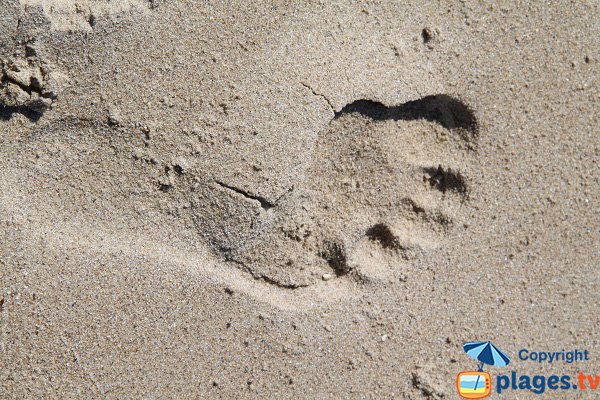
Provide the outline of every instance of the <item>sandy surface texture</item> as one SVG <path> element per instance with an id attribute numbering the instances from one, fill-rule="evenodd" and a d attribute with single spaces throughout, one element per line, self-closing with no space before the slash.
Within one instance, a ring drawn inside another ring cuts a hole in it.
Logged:
<path id="1" fill-rule="evenodd" d="M 0 0 L 0 399 L 79 398 L 358 398 L 456 399 L 455 374 L 477 366 L 462 350 L 463 342 L 490 340 L 510 355 L 519 374 L 558 375 L 600 372 L 600 208 L 600 10 L 597 2 L 361 1 L 326 1 Z M 584 363 L 552 364 L 518 360 L 517 352 L 524 348 L 546 351 L 588 349 L 592 358 Z M 525 390 L 504 393 L 505 398 L 565 398 L 565 392 L 549 390 L 542 396 Z M 494 375 L 512 370 L 488 367 Z M 582 399 L 595 393 L 577 391 Z"/>

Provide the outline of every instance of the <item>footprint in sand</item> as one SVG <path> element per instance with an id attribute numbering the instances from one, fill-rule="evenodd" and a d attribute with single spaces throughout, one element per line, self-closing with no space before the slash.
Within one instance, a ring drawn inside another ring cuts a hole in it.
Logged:
<path id="1" fill-rule="evenodd" d="M 86 153 L 75 158 L 70 152 L 73 147 L 71 135 L 32 134 L 37 140 L 49 140 L 48 148 L 66 148 L 59 176 L 68 176 L 67 182 L 93 181 L 102 193 L 90 192 L 82 204 L 73 203 L 70 215 L 93 204 L 98 196 L 104 196 L 110 210 L 121 210 L 124 216 L 135 215 L 132 221 L 147 215 L 138 210 L 155 210 L 143 224 L 158 224 L 157 216 L 164 215 L 162 221 L 172 221 L 173 215 L 185 227 L 196 230 L 217 254 L 254 278 L 278 288 L 295 288 L 313 285 L 324 280 L 390 282 L 404 279 L 416 269 L 420 260 L 442 245 L 453 227 L 465 219 L 463 207 L 470 197 L 469 173 L 472 160 L 476 155 L 477 123 L 471 111 L 460 101 L 445 95 L 435 95 L 390 108 L 376 102 L 362 100 L 351 103 L 337 113 L 307 152 L 312 157 L 309 166 L 290 189 L 276 199 L 270 199 L 215 179 L 211 173 L 174 161 L 167 164 L 166 157 L 153 156 L 137 150 L 132 152 L 128 127 L 102 122 L 59 120 L 52 123 L 63 130 L 69 127 L 98 150 L 95 154 L 105 154 L 101 159 Z M 115 184 L 106 162 L 114 163 L 115 158 L 119 160 L 124 178 Z M 138 195 L 132 209 L 122 208 L 131 198 L 133 192 Z M 41 157 L 36 163 L 41 170 L 46 170 Z M 107 148 L 121 149 L 116 157 Z M 148 144 L 149 139 L 140 139 L 138 145 Z"/>
<path id="2" fill-rule="evenodd" d="M 461 219 L 461 207 L 469 198 L 469 182 L 463 171 L 476 151 L 477 123 L 471 110 L 459 100 L 445 95 L 434 95 L 393 107 L 366 100 L 355 101 L 338 112 L 314 145 L 312 162 L 301 181 L 273 205 L 222 185 L 222 192 L 236 201 L 243 197 L 254 201 L 261 206 L 249 223 L 250 231 L 239 246 L 217 246 L 227 260 L 234 262 L 257 278 L 281 287 L 292 288 L 307 286 L 331 277 L 367 281 L 402 279 L 413 261 L 438 247 L 457 220 Z"/>

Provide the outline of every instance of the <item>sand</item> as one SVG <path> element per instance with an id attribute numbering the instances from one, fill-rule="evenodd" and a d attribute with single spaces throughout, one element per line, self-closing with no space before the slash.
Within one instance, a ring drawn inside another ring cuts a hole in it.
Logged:
<path id="1" fill-rule="evenodd" d="M 0 398 L 456 398 L 455 374 L 477 366 L 461 349 L 465 341 L 490 340 L 510 355 L 519 374 L 572 374 L 599 371 L 600 197 L 599 83 L 600 11 L 596 2 L 550 3 L 475 2 L 261 2 L 0 0 Z M 551 351 L 588 348 L 592 359 L 584 363 L 551 365 L 517 360 L 519 348 Z M 506 398 L 539 397 L 527 391 L 512 392 Z M 547 398 L 564 398 L 564 391 L 547 391 Z"/>

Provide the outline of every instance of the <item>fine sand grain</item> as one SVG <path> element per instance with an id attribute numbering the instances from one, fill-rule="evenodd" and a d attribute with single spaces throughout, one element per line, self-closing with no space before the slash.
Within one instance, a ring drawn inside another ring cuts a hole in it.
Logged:
<path id="1" fill-rule="evenodd" d="M 522 375 L 599 373 L 600 244 L 600 117 L 600 10 L 594 0 L 567 3 L 350 1 L 301 2 L 114 0 L 0 0 L 0 398 L 353 398 L 456 399 L 455 374 L 477 366 L 461 349 L 465 341 L 491 340 L 513 358 L 512 368 Z M 590 361 L 570 364 L 545 364 L 517 360 L 519 348 L 543 351 L 589 349 Z M 538 398 L 529 391 L 506 391 L 506 398 Z M 565 392 L 547 390 L 545 398 L 565 398 Z M 594 392 L 576 391 L 581 398 L 593 398 Z M 512 370 L 485 367 L 496 375 Z"/>

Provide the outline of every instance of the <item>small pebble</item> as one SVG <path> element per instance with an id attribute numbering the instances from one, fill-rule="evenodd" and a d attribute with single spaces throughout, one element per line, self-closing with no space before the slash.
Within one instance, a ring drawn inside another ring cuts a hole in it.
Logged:
<path id="1" fill-rule="evenodd" d="M 328 281 L 332 279 L 333 277 L 333 275 L 328 273 L 326 273 L 322 275 L 322 280 L 324 281 Z"/>
<path id="2" fill-rule="evenodd" d="M 121 115 L 119 110 L 114 108 L 110 110 L 109 111 L 108 118 L 108 122 L 112 125 L 120 125 L 122 122 Z"/>

